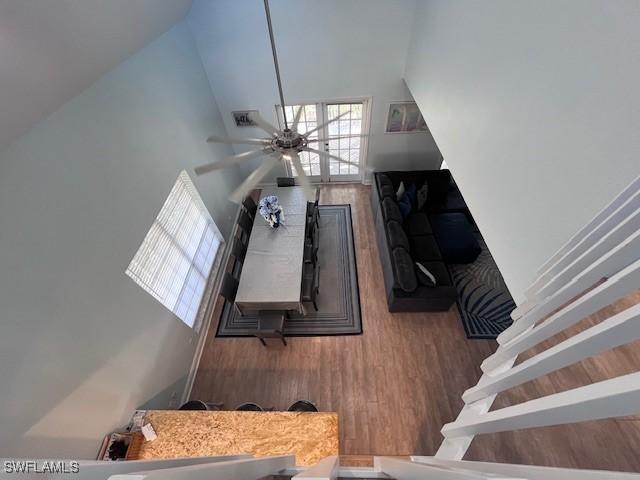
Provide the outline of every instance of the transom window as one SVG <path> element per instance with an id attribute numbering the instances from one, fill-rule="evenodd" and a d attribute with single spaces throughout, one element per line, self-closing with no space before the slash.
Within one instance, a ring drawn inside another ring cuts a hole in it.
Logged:
<path id="1" fill-rule="evenodd" d="M 127 269 L 126 274 L 179 318 L 192 328 L 196 322 L 208 280 L 213 266 L 224 240 L 208 212 L 187 173 L 183 170 L 180 174 L 162 208 Z"/>

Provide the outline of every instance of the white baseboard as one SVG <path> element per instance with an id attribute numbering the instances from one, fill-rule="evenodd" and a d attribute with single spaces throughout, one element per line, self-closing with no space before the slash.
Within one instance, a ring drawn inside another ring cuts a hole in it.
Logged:
<path id="1" fill-rule="evenodd" d="M 180 404 L 184 404 L 189 400 L 193 387 L 203 352 L 207 336 L 210 328 L 214 306 L 217 299 L 223 276 L 223 269 L 228 263 L 233 244 L 233 240 L 236 236 L 238 229 L 238 221 L 240 213 L 242 209 L 238 206 L 229 240 L 225 244 L 225 248 L 220 265 L 222 266 L 216 276 L 215 283 L 212 290 L 212 294 L 209 300 L 201 327 L 198 334 L 198 338 L 194 355 L 182 396 Z"/>

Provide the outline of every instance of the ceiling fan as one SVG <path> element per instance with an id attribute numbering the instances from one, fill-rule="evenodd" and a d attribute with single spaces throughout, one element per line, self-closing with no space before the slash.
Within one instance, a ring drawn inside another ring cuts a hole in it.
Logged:
<path id="1" fill-rule="evenodd" d="M 306 151 L 331 158 L 341 163 L 360 167 L 360 165 L 346 160 L 323 150 L 310 146 L 330 139 L 310 138 L 310 136 L 350 113 L 350 110 L 313 129 L 302 134 L 297 131 L 301 115 L 304 107 L 299 107 L 289 128 L 285 105 L 272 27 L 268 0 L 264 0 L 264 4 L 280 99 L 284 126 L 283 130 L 278 129 L 256 113 L 250 114 L 250 118 L 263 130 L 269 134 L 269 138 L 236 138 L 213 135 L 208 138 L 207 142 L 234 144 L 257 145 L 257 149 L 227 157 L 222 160 L 195 167 L 195 172 L 198 176 L 235 165 L 243 161 L 259 157 L 264 157 L 261 163 L 230 196 L 230 200 L 239 204 L 247 194 L 252 191 L 277 163 L 289 161 L 297 173 L 300 184 L 305 189 L 307 196 L 311 198 L 311 189 L 310 182 L 303 169 L 299 154 Z M 340 138 L 363 137 L 364 135 L 331 136 L 331 141 Z"/>

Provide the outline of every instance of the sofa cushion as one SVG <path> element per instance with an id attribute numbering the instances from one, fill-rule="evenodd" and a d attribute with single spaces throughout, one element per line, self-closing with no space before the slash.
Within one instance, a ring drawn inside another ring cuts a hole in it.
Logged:
<path id="1" fill-rule="evenodd" d="M 411 254 L 415 261 L 423 262 L 428 261 L 437 261 L 442 260 L 442 256 L 438 247 L 438 245 L 433 235 L 426 235 L 422 236 L 410 236 Z"/>
<path id="2" fill-rule="evenodd" d="M 436 279 L 436 286 L 440 287 L 449 286 L 453 285 L 448 269 L 445 262 L 421 262 L 425 268 L 427 268 L 433 275 Z"/>
<path id="3" fill-rule="evenodd" d="M 381 173 L 380 174 L 376 174 L 376 176 L 378 183 L 379 188 L 382 188 L 383 186 L 387 185 L 393 188 L 393 183 L 391 180 L 388 175 Z"/>
<path id="4" fill-rule="evenodd" d="M 395 199 L 396 194 L 394 190 L 392 185 L 382 185 L 380 188 L 380 194 L 381 198 L 390 197 L 394 199 Z"/>
<path id="5" fill-rule="evenodd" d="M 395 284 L 402 290 L 409 293 L 415 291 L 418 286 L 415 270 L 414 262 L 408 252 L 403 248 L 395 248 L 392 252 L 392 259 L 395 275 Z"/>
<path id="6" fill-rule="evenodd" d="M 408 252 L 410 248 L 409 241 L 407 237 L 405 232 L 400 223 L 394 220 L 391 220 L 386 223 L 386 227 L 390 245 L 391 249 L 398 247 L 405 248 Z"/>
<path id="7" fill-rule="evenodd" d="M 452 181 L 446 194 L 438 201 L 434 201 L 428 200 L 426 207 L 428 211 L 433 213 L 448 212 L 455 212 L 466 213 L 468 210 L 466 203 L 455 183 Z"/>
<path id="8" fill-rule="evenodd" d="M 408 235 L 411 236 L 428 235 L 432 234 L 432 230 L 428 218 L 427 214 L 422 212 L 418 212 L 410 215 L 407 219 L 405 224 L 407 229 Z"/>
<path id="9" fill-rule="evenodd" d="M 428 190 L 429 194 L 429 203 L 439 204 L 445 201 L 450 186 L 451 178 L 449 170 L 433 170 L 435 171 L 430 171 L 427 177 Z"/>
<path id="10" fill-rule="evenodd" d="M 448 263 L 472 263 L 482 251 L 473 233 L 472 228 L 464 214 L 460 213 L 442 213 L 432 215 L 430 218 L 431 225 L 443 258 Z"/>
<path id="11" fill-rule="evenodd" d="M 402 215 L 396 202 L 391 198 L 384 198 L 382 202 L 382 209 L 383 215 L 385 220 L 390 221 L 388 220 L 393 220 L 397 221 L 401 223 L 403 219 Z"/>
<path id="12" fill-rule="evenodd" d="M 416 185 L 412 183 L 406 188 L 406 192 L 411 202 L 412 209 L 415 209 L 417 206 L 417 189 Z"/>

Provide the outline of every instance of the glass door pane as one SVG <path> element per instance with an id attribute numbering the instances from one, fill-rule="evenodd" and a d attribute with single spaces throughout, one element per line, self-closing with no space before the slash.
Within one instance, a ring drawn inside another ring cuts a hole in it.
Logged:
<path id="1" fill-rule="evenodd" d="M 327 135 L 328 140 L 325 144 L 325 150 L 334 155 L 350 162 L 360 165 L 362 154 L 362 136 L 363 116 L 363 103 L 340 103 L 326 104 L 326 110 L 327 122 L 347 112 L 347 114 L 329 125 Z M 346 180 L 359 180 L 361 171 L 360 167 L 343 163 L 329 157 L 329 180 L 345 181 Z"/>
<path id="2" fill-rule="evenodd" d="M 297 127 L 297 131 L 302 134 L 314 129 L 318 126 L 317 107 L 314 103 L 307 105 L 300 105 L 286 106 L 285 111 L 289 125 L 291 125 L 299 109 L 304 108 Z M 311 177 L 312 180 L 319 181 L 321 176 L 321 162 L 318 154 L 310 152 L 301 152 L 299 155 L 302 166 L 307 176 Z M 297 177 L 298 173 L 291 163 L 289 166 L 292 177 Z M 315 132 L 308 138 L 317 140 L 319 132 Z"/>

